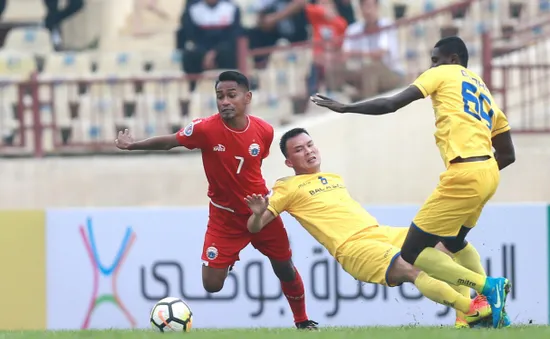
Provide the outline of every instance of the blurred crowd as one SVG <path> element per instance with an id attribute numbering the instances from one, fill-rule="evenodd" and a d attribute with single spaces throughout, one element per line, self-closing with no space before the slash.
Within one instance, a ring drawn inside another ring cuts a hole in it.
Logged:
<path id="1" fill-rule="evenodd" d="M 257 24 L 250 28 L 244 28 L 241 23 L 241 8 L 231 0 L 188 0 L 181 18 L 181 25 L 177 33 L 177 47 L 183 51 L 183 70 L 190 75 L 212 69 L 229 69 L 238 67 L 235 48 L 239 36 L 248 36 L 250 49 L 274 47 L 281 39 L 293 44 L 312 40 L 314 44 L 314 56 L 307 82 L 308 94 L 315 93 L 323 82 L 328 89 L 342 88 L 343 82 L 356 89 L 356 96 L 364 98 L 393 89 L 403 84 L 403 73 L 399 64 L 391 61 L 398 59 L 398 40 L 395 32 L 390 31 L 364 36 L 370 32 L 376 33 L 380 27 L 391 25 L 393 19 L 380 16 L 379 0 L 359 0 L 360 13 L 355 13 L 350 0 L 256 0 Z M 266 53 L 255 57 L 254 64 L 257 69 L 264 69 L 270 54 Z M 374 61 L 366 65 L 362 62 L 361 56 L 367 52 Z M 155 8 L 155 1 L 149 1 L 148 8 Z"/>
<path id="2" fill-rule="evenodd" d="M 60 49 L 62 45 L 61 32 L 60 28 L 62 23 L 82 9 L 84 5 L 84 0 L 67 0 L 61 5 L 59 0 L 42 0 L 46 9 L 46 15 L 44 18 L 44 26 L 50 31 L 52 39 L 52 43 L 56 49 Z M 9 1 L 19 1 L 17 0 L 0 0 L 0 22 L 2 19 L 2 15 L 7 6 Z"/>

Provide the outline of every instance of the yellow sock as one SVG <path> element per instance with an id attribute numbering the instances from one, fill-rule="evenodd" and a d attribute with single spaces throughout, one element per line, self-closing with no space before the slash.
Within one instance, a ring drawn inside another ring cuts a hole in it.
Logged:
<path id="1" fill-rule="evenodd" d="M 458 293 L 464 297 L 467 298 L 468 302 L 471 303 L 470 288 L 465 286 L 450 285 L 451 289 L 452 288 Z M 456 317 L 460 319 L 465 319 L 465 313 L 457 309 L 456 312 Z"/>
<path id="2" fill-rule="evenodd" d="M 453 289 L 471 301 L 471 299 L 470 288 L 466 286 L 456 285 L 450 285 Z M 456 310 L 456 318 L 461 319 L 465 319 L 465 315 L 462 311 Z M 454 261 L 460 264 L 460 262 L 458 262 L 456 257 L 453 257 Z M 461 265 L 467 268 L 470 268 L 463 265 Z M 479 273 L 481 272 L 476 272 Z"/>
<path id="3" fill-rule="evenodd" d="M 431 300 L 441 304 L 455 308 L 456 310 L 464 313 L 468 313 L 470 309 L 471 299 L 465 297 L 456 291 L 448 284 L 439 280 L 434 279 L 424 272 L 420 272 L 414 283 L 415 285 L 422 294 Z"/>
<path id="4" fill-rule="evenodd" d="M 481 275 L 486 277 L 486 273 L 481 263 L 481 259 L 479 254 L 475 247 L 469 242 L 466 247 L 460 251 L 454 254 L 454 260 L 459 264 L 464 267 Z"/>
<path id="5" fill-rule="evenodd" d="M 428 247 L 423 250 L 414 262 L 414 266 L 425 272 L 431 276 L 452 285 L 461 285 L 470 287 L 481 293 L 487 278 L 462 266 L 453 261 L 453 259 L 441 251 Z"/>

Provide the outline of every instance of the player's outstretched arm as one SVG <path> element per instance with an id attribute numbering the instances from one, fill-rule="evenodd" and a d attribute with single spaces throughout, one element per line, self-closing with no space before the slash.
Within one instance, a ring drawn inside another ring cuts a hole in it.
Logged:
<path id="1" fill-rule="evenodd" d="M 311 101 L 319 106 L 328 108 L 336 112 L 343 113 L 354 113 L 370 115 L 381 115 L 394 112 L 416 100 L 422 99 L 425 97 L 416 85 L 412 85 L 394 96 L 372 99 L 350 104 L 343 104 L 336 101 L 325 96 L 318 94 L 311 97 Z"/>
<path id="2" fill-rule="evenodd" d="M 495 150 L 494 155 L 496 160 L 498 164 L 499 170 L 501 170 L 515 162 L 515 149 L 512 140 L 510 131 L 508 131 L 495 135 L 492 139 L 492 144 Z"/>
<path id="3" fill-rule="evenodd" d="M 253 214 L 249 218 L 247 225 L 249 232 L 253 233 L 257 233 L 261 231 L 265 226 L 275 219 L 275 215 L 267 209 L 269 203 L 267 198 L 261 195 L 253 194 L 246 197 L 245 200 L 247 203 Z"/>
<path id="4" fill-rule="evenodd" d="M 115 144 L 119 149 L 126 150 L 169 150 L 175 147 L 180 146 L 180 144 L 175 134 L 152 137 L 141 141 L 135 141 L 130 134 L 128 128 L 123 131 L 119 131 L 117 139 L 115 139 Z"/>

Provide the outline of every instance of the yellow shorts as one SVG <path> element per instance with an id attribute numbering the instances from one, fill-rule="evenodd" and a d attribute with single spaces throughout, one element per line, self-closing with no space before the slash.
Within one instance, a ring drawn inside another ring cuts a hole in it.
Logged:
<path id="1" fill-rule="evenodd" d="M 485 205 L 495 193 L 499 183 L 500 177 L 498 166 L 495 160 L 492 158 L 486 161 L 451 164 L 447 170 L 440 175 L 440 181 L 437 187 L 421 208 L 414 219 L 413 224 L 424 232 L 444 237 L 456 237 L 462 226 L 473 228 L 476 224 L 482 210 Z"/>
<path id="2" fill-rule="evenodd" d="M 343 269 L 356 279 L 364 282 L 373 283 L 391 286 L 387 281 L 387 274 L 392 264 L 399 254 L 408 232 L 408 227 L 375 226 L 366 229 L 354 235 L 338 248 L 335 255 L 336 260 L 339 262 Z"/>

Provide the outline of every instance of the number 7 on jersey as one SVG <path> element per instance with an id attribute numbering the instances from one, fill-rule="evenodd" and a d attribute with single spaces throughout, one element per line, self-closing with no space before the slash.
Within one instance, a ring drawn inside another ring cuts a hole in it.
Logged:
<path id="1" fill-rule="evenodd" d="M 235 156 L 235 160 L 236 158 L 239 162 L 236 172 L 236 174 L 239 174 L 241 171 L 242 167 L 244 163 L 244 157 L 240 156 Z"/>

